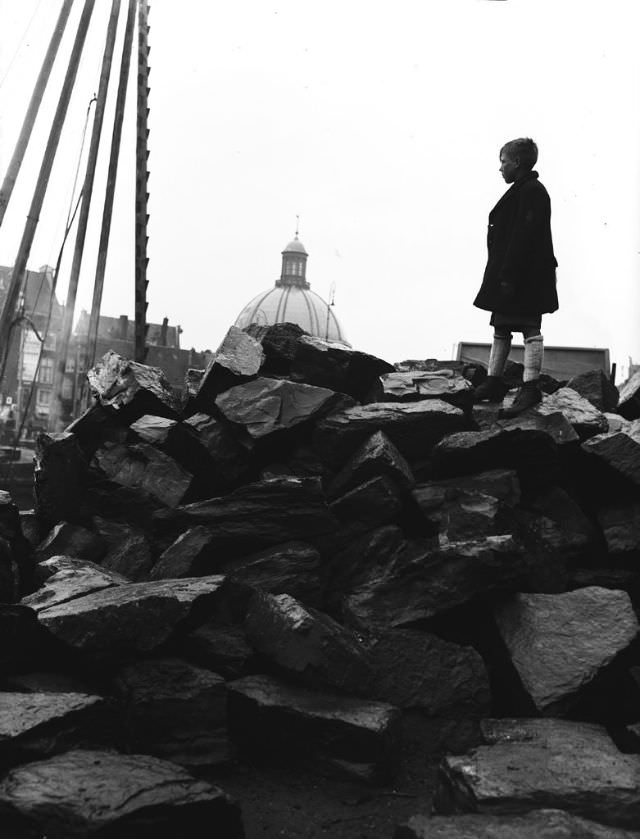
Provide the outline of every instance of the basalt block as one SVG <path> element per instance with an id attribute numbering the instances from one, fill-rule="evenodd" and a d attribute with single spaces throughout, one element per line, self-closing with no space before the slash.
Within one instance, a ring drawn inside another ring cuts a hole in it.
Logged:
<path id="1" fill-rule="evenodd" d="M 48 756 L 84 744 L 99 745 L 106 735 L 106 709 L 103 697 L 78 693 L 19 693 L 2 691 L 0 695 L 0 765 L 4 768 L 11 765 Z"/>
<path id="2" fill-rule="evenodd" d="M 330 503 L 330 509 L 340 522 L 352 524 L 358 523 L 365 529 L 371 529 L 394 521 L 398 519 L 403 508 L 402 500 L 398 488 L 390 478 L 384 475 L 369 479 L 360 485 L 353 488 Z"/>
<path id="3" fill-rule="evenodd" d="M 87 374 L 90 389 L 101 406 L 111 409 L 116 413 L 124 424 L 129 425 L 147 413 L 177 419 L 180 415 L 180 404 L 162 370 L 127 359 L 110 350 Z"/>
<path id="4" fill-rule="evenodd" d="M 227 839 L 244 839 L 239 807 L 218 788 L 195 778 L 182 768 L 170 762 L 144 755 L 120 755 L 109 751 L 73 750 L 61 755 L 14 769 L 0 782 L 0 806 L 6 836 L 25 837 L 44 834 L 51 839 L 82 839 L 96 834 L 111 839 L 170 839 L 181 834 L 196 839 L 218 835 Z"/>
<path id="5" fill-rule="evenodd" d="M 98 591 L 127 583 L 127 579 L 121 575 L 105 569 L 100 565 L 84 560 L 61 556 L 56 556 L 39 564 L 38 570 L 43 582 L 35 592 L 23 598 L 22 603 L 37 612 Z"/>
<path id="6" fill-rule="evenodd" d="M 113 445 L 107 444 L 95 453 L 92 465 L 99 470 L 110 480 L 124 487 L 143 490 L 162 504 L 172 508 L 179 505 L 189 490 L 193 476 L 171 458 L 149 444 L 140 443 L 128 446 L 120 444 Z"/>
<path id="7" fill-rule="evenodd" d="M 532 811 L 523 815 L 481 815 L 435 816 L 415 815 L 396 828 L 393 839 L 640 839 L 640 833 L 620 828 L 612 828 L 558 809 L 541 809 Z"/>
<path id="8" fill-rule="evenodd" d="M 619 398 L 617 410 L 625 419 L 632 420 L 640 418 L 640 372 L 637 372 L 619 387 Z"/>
<path id="9" fill-rule="evenodd" d="M 438 813 L 523 814 L 535 808 L 556 808 L 608 825 L 631 828 L 640 824 L 640 756 L 620 753 L 603 728 L 597 725 L 548 719 L 538 720 L 517 719 L 490 721 L 484 724 L 485 738 L 490 745 L 482 745 L 464 756 L 448 756 L 441 762 L 435 803 Z"/>
<path id="10" fill-rule="evenodd" d="M 76 514 L 86 485 L 87 474 L 87 462 L 75 436 L 67 432 L 49 435 L 42 432 L 37 435 L 34 459 L 34 485 L 35 507 L 38 518 L 44 527 L 51 527 L 58 522 Z"/>
<path id="11" fill-rule="evenodd" d="M 55 525 L 36 550 L 35 557 L 38 563 L 55 556 L 68 556 L 98 562 L 105 554 L 107 547 L 100 535 L 85 527 L 77 524 L 62 521 Z"/>
<path id="12" fill-rule="evenodd" d="M 250 467 L 250 455 L 246 448 L 239 443 L 226 425 L 219 420 L 205 413 L 197 412 L 184 421 L 185 426 L 191 429 L 191 433 L 208 456 L 203 459 L 207 470 L 207 484 L 212 487 L 212 492 L 221 491 L 226 492 L 237 486 L 247 477 Z"/>
<path id="13" fill-rule="evenodd" d="M 598 520 L 602 529 L 610 558 L 618 562 L 627 562 L 637 569 L 637 562 L 640 557 L 640 501 L 628 501 L 598 511 Z"/>
<path id="14" fill-rule="evenodd" d="M 619 399 L 619 392 L 617 388 L 601 369 L 594 369 L 578 375 L 568 381 L 567 386 L 589 401 L 599 412 L 615 412 Z"/>
<path id="15" fill-rule="evenodd" d="M 328 491 L 328 496 L 334 498 L 371 478 L 382 476 L 387 476 L 403 491 L 411 489 L 415 483 L 414 477 L 406 460 L 383 431 L 379 431 L 371 435 L 354 454 L 331 482 Z"/>
<path id="16" fill-rule="evenodd" d="M 288 595 L 273 595 L 256 592 L 250 601 L 245 623 L 248 638 L 253 647 L 286 674 L 311 687 L 335 689 L 358 695 L 370 695 L 372 683 L 372 671 L 365 646 L 354 634 L 320 611 L 305 606 Z"/>
<path id="17" fill-rule="evenodd" d="M 559 412 L 565 417 L 582 440 L 608 431 L 608 422 L 603 413 L 599 410 L 587 399 L 574 390 L 568 387 L 564 387 L 559 389 L 552 394 L 544 397 L 542 402 L 534 409 L 536 413 L 546 416 Z"/>
<path id="18" fill-rule="evenodd" d="M 288 541 L 300 539 L 313 542 L 315 538 L 334 531 L 337 527 L 337 521 L 327 506 L 320 479 L 283 477 L 250 483 L 241 487 L 225 496 L 185 505 L 172 510 L 159 511 L 154 517 L 157 524 L 169 528 L 182 528 L 201 524 L 211 530 L 213 543 L 217 548 L 226 549 L 236 555 L 257 550 Z"/>
<path id="19" fill-rule="evenodd" d="M 152 548 L 149 539 L 143 530 L 122 522 L 112 521 L 94 515 L 93 522 L 98 532 L 108 545 L 106 553 L 100 563 L 105 570 L 112 571 L 123 576 L 132 581 L 140 581 L 146 579 L 153 564 Z"/>
<path id="20" fill-rule="evenodd" d="M 245 384 L 233 387 L 218 396 L 215 403 L 218 410 L 227 421 L 241 427 L 251 443 L 275 433 L 291 429 L 324 413 L 353 403 L 353 401 L 328 389 L 281 379 L 271 379 L 261 377 Z"/>
<path id="21" fill-rule="evenodd" d="M 149 579 L 154 580 L 199 576 L 214 570 L 217 555 L 212 545 L 213 540 L 210 530 L 206 527 L 199 524 L 186 530 L 162 553 L 149 573 Z"/>
<path id="22" fill-rule="evenodd" d="M 634 640 L 640 629 L 628 593 L 597 587 L 589 587 L 559 594 L 517 594 L 502 604 L 495 612 L 495 619 L 504 642 L 525 689 L 541 713 L 552 715 L 570 705 L 580 690 L 590 682 L 623 650 Z"/>
<path id="23" fill-rule="evenodd" d="M 634 427 L 626 431 L 601 434 L 593 437 L 582 444 L 582 450 L 595 460 L 596 464 L 600 467 L 592 479 L 598 478 L 613 481 L 622 479 L 636 486 L 640 486 L 640 430 Z"/>
<path id="24" fill-rule="evenodd" d="M 341 465 L 375 432 L 382 430 L 407 460 L 425 458 L 436 443 L 446 435 L 460 430 L 465 427 L 466 420 L 462 411 L 441 400 L 434 399 L 411 403 L 374 403 L 362 406 L 358 406 L 334 413 L 320 420 L 315 429 L 314 448 L 332 464 Z"/>
<path id="25" fill-rule="evenodd" d="M 204 374 L 199 384 L 196 400 L 197 405 L 203 408 L 212 408 L 216 396 L 233 386 L 249 380 L 257 375 L 264 360 L 264 352 L 259 342 L 238 327 L 232 326 L 206 367 Z"/>
<path id="26" fill-rule="evenodd" d="M 399 712 L 392 705 L 290 686 L 267 676 L 248 676 L 229 684 L 229 720 L 231 735 L 243 753 L 251 754 L 271 763 L 294 762 L 320 774 L 371 782 L 383 782 L 392 776 L 395 766 L 399 737 Z"/>
<path id="27" fill-rule="evenodd" d="M 510 535 L 499 535 L 471 541 L 453 542 L 445 546 L 435 547 L 430 543 L 408 542 L 394 552 L 392 564 L 383 564 L 373 568 L 366 579 L 358 585 L 345 591 L 342 606 L 344 619 L 359 629 L 378 631 L 394 627 L 401 627 L 433 617 L 493 590 L 513 590 L 518 584 L 526 570 L 522 549 Z"/>
<path id="28" fill-rule="evenodd" d="M 128 747 L 131 752 L 150 754 L 171 761 L 187 768 L 211 766 L 227 762 L 230 757 L 230 745 L 227 734 L 226 693 L 225 682 L 222 677 L 202 668 L 198 668 L 176 658 L 163 658 L 151 660 L 139 660 L 120 669 L 115 676 L 115 691 L 120 704 Z"/>
<path id="29" fill-rule="evenodd" d="M 215 609 L 216 597 L 224 579 L 221 575 L 177 580 L 163 580 L 114 586 L 43 609 L 38 614 L 39 621 L 55 638 L 78 651 L 89 653 L 142 653 L 151 651 L 166 641 L 178 627 L 188 630 L 190 620 L 196 624 L 206 622 Z"/>
<path id="30" fill-rule="evenodd" d="M 486 536 L 513 533 L 515 526 L 515 517 L 512 509 L 490 493 L 474 489 L 466 489 L 448 481 L 419 484 L 412 492 L 412 496 L 420 513 L 437 528 L 441 542 L 458 541 Z"/>
<path id="31" fill-rule="evenodd" d="M 248 642 L 243 627 L 235 625 L 219 625 L 210 622 L 179 639 L 179 654 L 196 665 L 219 674 L 226 679 L 236 679 L 246 674 L 255 653 Z"/>

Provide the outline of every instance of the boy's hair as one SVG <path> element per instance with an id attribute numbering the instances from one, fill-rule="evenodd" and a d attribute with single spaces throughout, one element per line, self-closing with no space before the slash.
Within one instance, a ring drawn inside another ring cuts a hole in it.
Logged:
<path id="1" fill-rule="evenodd" d="M 538 148 L 535 142 L 530 138 L 519 138 L 506 142 L 500 151 L 501 155 L 504 151 L 511 159 L 519 158 L 521 166 L 527 170 L 531 170 L 536 163 L 538 158 Z"/>

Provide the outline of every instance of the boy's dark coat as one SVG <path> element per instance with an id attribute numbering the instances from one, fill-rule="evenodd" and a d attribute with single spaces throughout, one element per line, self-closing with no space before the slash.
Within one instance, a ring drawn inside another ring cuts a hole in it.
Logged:
<path id="1" fill-rule="evenodd" d="M 488 260 L 480 290 L 474 302 L 478 308 L 509 315 L 538 314 L 555 311 L 558 307 L 555 269 L 557 265 L 553 250 L 550 222 L 551 209 L 549 196 L 545 188 L 539 181 L 537 172 L 532 171 L 513 184 L 490 212 L 487 240 Z"/>

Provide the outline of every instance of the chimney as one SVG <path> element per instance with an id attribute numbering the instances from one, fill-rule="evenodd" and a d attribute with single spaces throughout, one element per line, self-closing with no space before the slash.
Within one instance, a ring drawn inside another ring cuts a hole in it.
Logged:
<path id="1" fill-rule="evenodd" d="M 160 346 L 167 346 L 168 321 L 168 317 L 164 317 L 162 323 L 160 334 L 160 343 L 159 341 Z"/>
<path id="2" fill-rule="evenodd" d="M 120 338 L 123 340 L 127 340 L 128 336 L 128 315 L 119 315 L 119 328 Z"/>

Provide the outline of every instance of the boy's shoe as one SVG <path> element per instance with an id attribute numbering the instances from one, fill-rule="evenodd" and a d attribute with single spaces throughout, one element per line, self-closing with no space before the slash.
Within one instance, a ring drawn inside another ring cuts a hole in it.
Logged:
<path id="1" fill-rule="evenodd" d="M 488 401 L 491 402 L 501 402 L 508 391 L 508 387 L 499 376 L 488 376 L 474 391 L 473 398 L 474 402 Z"/>
<path id="2" fill-rule="evenodd" d="M 518 391 L 512 405 L 508 408 L 501 409 L 499 413 L 499 418 L 504 419 L 515 417 L 538 404 L 542 401 L 542 392 L 538 380 L 533 381 L 525 382 Z"/>

